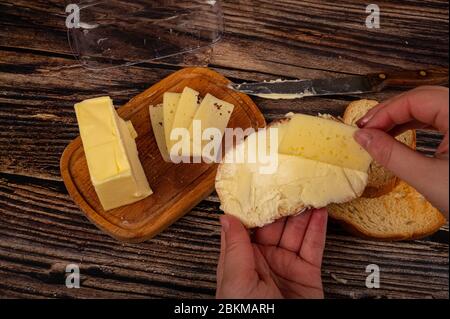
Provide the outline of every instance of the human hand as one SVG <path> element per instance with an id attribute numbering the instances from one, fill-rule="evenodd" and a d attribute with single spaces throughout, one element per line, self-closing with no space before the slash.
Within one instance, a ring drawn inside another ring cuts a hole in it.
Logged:
<path id="1" fill-rule="evenodd" d="M 448 155 L 449 149 L 449 92 L 448 88 L 433 86 L 424 86 L 405 93 L 384 102 L 369 111 L 357 124 L 361 129 L 355 135 L 356 141 L 367 150 L 376 161 L 391 171 L 397 176 L 411 185 L 427 198 L 431 203 L 448 217 L 449 207 L 449 159 Z M 412 150 L 392 137 L 400 134 L 409 129 L 436 129 L 445 135 L 434 157 L 430 158 Z"/>
<path id="2" fill-rule="evenodd" d="M 321 268 L 327 225 L 327 213 L 325 209 L 309 211 L 294 217 L 283 218 L 272 224 L 256 230 L 252 241 L 247 231 L 240 221 L 233 216 L 225 215 L 221 217 L 222 230 L 221 239 L 221 252 L 217 272 L 217 288 L 216 297 L 221 299 L 250 298 L 254 299 L 275 298 L 312 298 L 316 299 L 324 297 L 321 276 Z"/>

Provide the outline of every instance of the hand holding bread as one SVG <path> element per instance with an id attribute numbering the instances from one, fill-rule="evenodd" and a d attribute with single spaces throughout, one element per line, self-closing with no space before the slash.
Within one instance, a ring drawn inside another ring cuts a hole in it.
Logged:
<path id="1" fill-rule="evenodd" d="M 324 248 L 327 223 L 327 214 L 325 209 L 309 211 L 297 216 L 282 218 L 271 224 L 257 229 L 251 238 L 246 229 L 236 217 L 227 215 L 221 217 L 222 230 L 221 239 L 221 250 L 217 272 L 217 298 L 224 299 L 233 298 L 270 299 L 287 298 L 305 298 L 312 299 L 323 298 L 321 271 L 322 257 Z"/>

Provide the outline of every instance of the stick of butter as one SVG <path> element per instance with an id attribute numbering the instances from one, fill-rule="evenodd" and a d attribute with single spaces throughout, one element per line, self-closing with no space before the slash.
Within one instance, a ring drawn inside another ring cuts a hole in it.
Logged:
<path id="1" fill-rule="evenodd" d="M 75 105 L 75 109 L 91 180 L 101 203 L 105 211 L 136 202 L 152 194 L 150 187 L 139 159 L 135 141 L 136 133 L 130 122 L 126 122 L 119 117 L 109 97 L 102 97 L 83 101 Z"/>
<path id="2" fill-rule="evenodd" d="M 278 151 L 283 154 L 300 156 L 305 158 L 346 168 L 367 172 L 372 160 L 371 156 L 354 140 L 353 136 L 357 128 L 334 121 L 312 116 L 300 114 L 295 114 L 290 119 L 286 134 L 282 140 Z"/>

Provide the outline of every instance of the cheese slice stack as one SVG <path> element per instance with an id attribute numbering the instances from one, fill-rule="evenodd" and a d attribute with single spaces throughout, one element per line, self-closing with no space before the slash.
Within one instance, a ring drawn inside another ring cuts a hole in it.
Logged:
<path id="1" fill-rule="evenodd" d="M 231 117 L 234 108 L 233 104 L 221 100 L 208 93 L 202 101 L 198 92 L 186 86 L 182 93 L 165 92 L 162 106 L 150 106 L 150 114 L 153 130 L 162 156 L 165 161 L 170 161 L 172 157 L 181 155 L 185 158 L 207 159 L 209 161 L 214 161 L 212 154 L 203 152 L 208 144 L 211 143 L 212 136 L 207 136 L 207 128 L 214 128 L 220 133 L 222 138 Z M 187 140 L 183 140 L 175 134 L 174 129 L 184 129 L 189 135 Z M 183 155 L 180 149 L 184 144 Z"/>
<path id="2" fill-rule="evenodd" d="M 104 210 L 109 210 L 136 202 L 152 194 L 152 192 L 139 159 L 135 140 L 137 134 L 130 121 L 126 122 L 118 116 L 112 101 L 109 97 L 101 97 L 84 101 L 74 105 L 91 180 Z"/>

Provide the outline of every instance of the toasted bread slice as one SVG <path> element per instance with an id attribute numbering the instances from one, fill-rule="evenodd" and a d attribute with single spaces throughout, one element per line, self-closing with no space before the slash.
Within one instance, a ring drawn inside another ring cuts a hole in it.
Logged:
<path id="1" fill-rule="evenodd" d="M 369 179 L 368 184 L 364 192 L 363 197 L 367 197 L 371 198 L 380 196 L 388 193 L 395 188 L 399 181 L 392 172 L 389 171 L 374 161 L 369 168 Z M 374 100 L 359 100 L 354 102 L 353 102 L 347 107 L 343 117 L 343 120 L 345 124 L 356 126 L 356 122 L 366 114 L 369 110 L 378 105 L 378 102 Z M 414 149 L 416 146 L 416 132 L 412 130 L 404 133 L 398 136 L 396 139 Z"/>
<path id="2" fill-rule="evenodd" d="M 359 198 L 344 204 L 333 204 L 328 206 L 328 210 L 330 217 L 339 221 L 351 232 L 361 237 L 385 240 L 409 240 L 422 238 L 432 234 L 445 224 L 446 220 L 443 215 L 412 187 L 400 180 L 393 190 L 388 194 L 375 198 Z"/>

